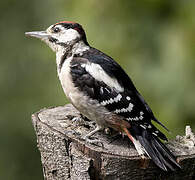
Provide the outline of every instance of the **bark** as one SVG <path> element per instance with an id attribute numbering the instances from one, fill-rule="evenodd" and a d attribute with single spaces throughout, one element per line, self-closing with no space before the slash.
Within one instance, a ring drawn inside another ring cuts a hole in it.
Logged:
<path id="1" fill-rule="evenodd" d="M 103 142 L 103 148 L 101 144 L 95 145 L 87 143 L 81 138 L 86 134 L 95 128 L 95 124 L 89 120 L 81 118 L 80 114 L 72 105 L 68 104 L 69 105 L 54 108 L 44 109 L 32 115 L 32 120 L 36 134 L 38 147 L 41 155 L 41 159 L 43 170 L 44 178 L 48 180 L 78 180 L 101 179 L 110 180 L 121 179 L 119 180 L 161 179 L 195 179 L 195 137 L 189 126 L 186 127 L 186 136 L 177 136 L 176 140 L 170 141 L 167 145 L 170 150 L 176 155 L 178 161 L 182 168 L 183 169 L 175 172 L 163 172 L 149 159 L 143 161 L 138 155 L 134 147 L 127 138 L 117 137 L 111 137 L 111 132 L 107 131 L 107 134 L 103 132 L 97 134 L 93 136 Z"/>

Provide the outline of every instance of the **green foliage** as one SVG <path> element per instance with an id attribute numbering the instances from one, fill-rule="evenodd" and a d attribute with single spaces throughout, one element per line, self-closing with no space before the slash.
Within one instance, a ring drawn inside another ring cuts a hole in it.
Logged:
<path id="1" fill-rule="evenodd" d="M 67 103 L 61 87 L 57 78 L 55 63 L 55 55 L 47 46 L 35 39 L 27 39 L 24 35 L 25 31 L 41 30 L 58 21 L 65 20 L 78 21 L 86 30 L 89 43 L 116 59 L 132 78 L 138 89 L 150 105 L 159 120 L 167 126 L 173 133 L 168 137 L 173 137 L 177 134 L 183 134 L 185 125 L 190 124 L 195 130 L 195 113 L 194 109 L 195 105 L 195 85 L 194 81 L 195 71 L 195 23 L 194 19 L 195 13 L 195 1 L 187 0 L 169 1 L 171 0 L 137 0 L 133 1 L 125 0 L 120 1 L 114 0 L 59 0 L 27 1 L 5 0 L 0 2 L 0 25 L 1 29 L 0 33 L 1 37 L 0 50 L 1 48 L 0 71 L 1 108 L 0 119 L 0 179 L 42 179 L 42 172 L 39 153 L 36 147 L 36 139 L 31 122 L 31 114 L 36 111 L 44 107 L 60 105 Z"/>

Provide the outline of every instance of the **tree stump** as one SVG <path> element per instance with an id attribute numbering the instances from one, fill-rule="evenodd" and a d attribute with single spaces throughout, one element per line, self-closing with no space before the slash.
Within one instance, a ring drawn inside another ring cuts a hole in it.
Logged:
<path id="1" fill-rule="evenodd" d="M 123 137 L 113 138 L 105 133 L 98 133 L 93 137 L 100 139 L 103 143 L 104 147 L 86 143 L 81 138 L 90 131 L 95 128 L 95 124 L 88 120 L 83 120 L 80 114 L 72 105 L 68 104 L 68 105 L 57 107 L 44 109 L 32 115 L 32 120 L 36 134 L 38 146 L 41 156 L 44 178 L 48 180 L 88 180 L 92 179 L 121 180 L 159 179 L 183 179 L 195 179 L 195 137 L 188 125 L 186 128 L 186 134 L 184 137 L 178 136 L 172 141 L 167 144 L 168 148 L 176 155 L 178 161 L 182 168 L 183 169 L 175 172 L 164 172 L 157 167 L 150 159 L 147 158 L 143 166 L 143 161 L 138 155 L 132 143 L 127 138 Z"/>

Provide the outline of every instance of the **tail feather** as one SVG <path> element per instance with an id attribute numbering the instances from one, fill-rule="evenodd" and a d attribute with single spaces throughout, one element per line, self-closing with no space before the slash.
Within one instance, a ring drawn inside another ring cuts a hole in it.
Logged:
<path id="1" fill-rule="evenodd" d="M 157 146 L 161 147 L 163 148 L 159 148 L 159 150 L 164 156 L 168 158 L 168 160 L 170 160 L 176 167 L 181 168 L 181 166 L 176 162 L 176 158 L 175 157 L 170 151 L 159 139 L 155 138 L 154 137 L 154 141 L 155 141 Z"/>
<path id="2" fill-rule="evenodd" d="M 158 130 L 153 124 L 150 124 L 152 128 L 150 130 L 151 134 L 152 132 L 156 132 L 155 133 L 159 138 L 163 140 L 168 141 L 167 137 L 160 131 L 159 132 L 159 128 Z M 149 129 L 148 128 L 148 130 L 149 130 Z"/>
<path id="3" fill-rule="evenodd" d="M 153 120 L 156 122 L 169 132 L 170 132 L 168 128 L 164 125 L 157 119 L 154 117 L 153 116 Z"/>
<path id="4" fill-rule="evenodd" d="M 157 166 L 166 171 L 167 170 L 165 166 L 160 160 L 160 158 L 155 149 L 156 148 L 151 147 L 151 143 L 149 142 L 145 139 L 140 136 L 137 137 L 137 138 L 142 146 L 143 146 L 145 150 L 149 156 L 154 162 Z"/>
<path id="5" fill-rule="evenodd" d="M 161 153 L 162 152 L 158 150 L 161 148 L 157 148 L 156 143 L 155 145 L 153 141 L 150 143 L 152 143 L 156 153 L 156 156 L 157 154 L 161 163 L 162 166 L 163 164 L 163 168 L 161 169 L 165 169 L 163 170 L 167 171 L 167 167 L 173 171 L 174 171 L 174 170 L 171 165 L 166 161 L 168 160 L 165 160 L 165 159 Z"/>
<path id="6" fill-rule="evenodd" d="M 165 145 L 161 142 L 159 138 L 146 129 L 140 128 L 138 126 L 134 128 L 132 126 L 133 131 L 132 132 L 133 136 L 137 139 L 144 148 L 147 153 L 157 166 L 161 168 L 162 170 L 166 171 L 170 170 L 174 171 L 179 168 L 181 168 L 179 164 L 176 162 L 176 158 L 175 157 Z M 136 129 L 136 133 L 135 131 Z"/>

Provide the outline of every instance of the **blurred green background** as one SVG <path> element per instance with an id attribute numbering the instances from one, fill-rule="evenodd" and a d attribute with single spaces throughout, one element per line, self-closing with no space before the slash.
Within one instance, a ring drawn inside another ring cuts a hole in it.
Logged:
<path id="1" fill-rule="evenodd" d="M 0 0 L 0 72 L 0 139 L 0 179 L 7 180 L 33 180 L 43 179 L 39 153 L 36 147 L 36 139 L 31 122 L 31 114 L 45 107 L 63 105 L 67 102 L 57 77 L 55 61 L 55 55 L 47 46 L 37 39 L 29 39 L 24 36 L 24 31 L 43 30 L 50 25 L 63 20 L 69 20 L 78 22 L 83 25 L 86 31 L 89 43 L 93 46 L 103 51 L 114 58 L 126 71 L 132 78 L 136 86 L 149 104 L 158 118 L 162 122 L 172 131 L 171 135 L 167 134 L 169 138 L 173 138 L 175 135 L 184 133 L 184 127 L 189 124 L 195 131 L 195 36 L 195 1 L 191 0 L 179 0 L 175 1 L 165 0 L 79 0 L 35 0 L 31 1 L 21 0 Z"/>

